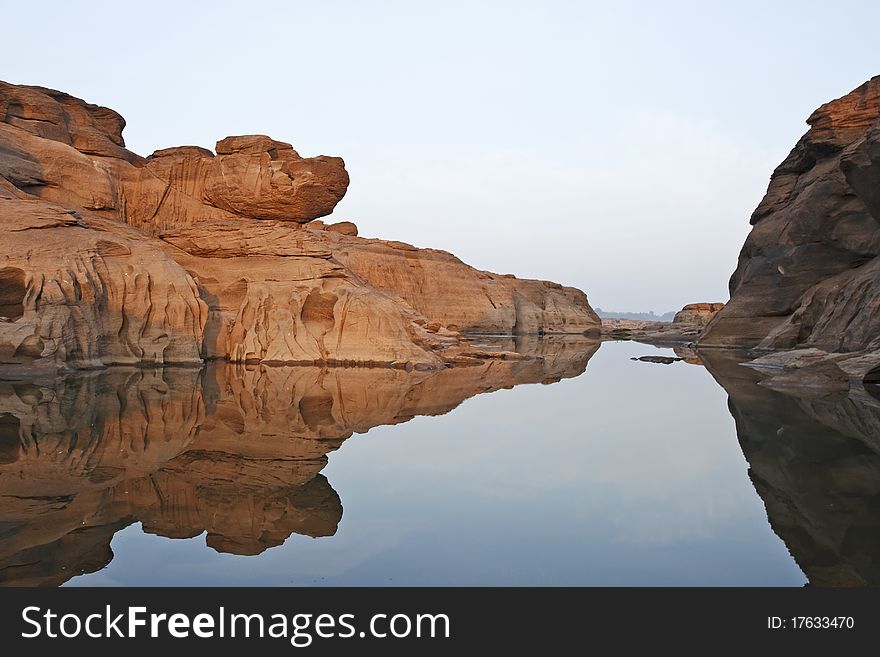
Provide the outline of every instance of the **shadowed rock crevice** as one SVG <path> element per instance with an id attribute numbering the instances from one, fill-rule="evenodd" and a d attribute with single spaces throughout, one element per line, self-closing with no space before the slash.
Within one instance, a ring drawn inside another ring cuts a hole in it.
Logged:
<path id="1" fill-rule="evenodd" d="M 25 279 L 25 272 L 21 269 L 13 267 L 0 268 L 0 319 L 15 321 L 24 315 L 24 302 L 27 291 Z"/>
<path id="2" fill-rule="evenodd" d="M 15 463 L 19 459 L 21 451 L 21 445 L 20 434 L 21 424 L 19 419 L 15 415 L 8 413 L 2 413 L 0 416 L 0 464 L 10 464 Z"/>
<path id="3" fill-rule="evenodd" d="M 334 308 L 338 300 L 336 296 L 332 294 L 326 294 L 313 290 L 308 294 L 302 307 L 301 317 L 304 324 L 319 335 L 323 334 L 330 330 L 335 324 Z"/>

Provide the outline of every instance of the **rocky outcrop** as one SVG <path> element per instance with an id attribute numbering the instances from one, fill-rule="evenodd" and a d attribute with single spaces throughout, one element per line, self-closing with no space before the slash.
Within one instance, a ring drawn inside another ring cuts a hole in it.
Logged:
<path id="1" fill-rule="evenodd" d="M 673 324 L 682 324 L 703 327 L 707 326 L 719 311 L 723 309 L 725 304 L 721 303 L 696 303 L 686 305 L 679 311 L 675 315 L 672 321 Z"/>
<path id="2" fill-rule="evenodd" d="M 238 362 L 315 363 L 436 367 L 465 360 L 461 352 L 472 351 L 462 333 L 540 334 L 598 332 L 599 321 L 582 292 L 545 281 L 522 280 L 475 270 L 446 252 L 416 248 L 402 243 L 360 238 L 353 222 L 326 223 L 311 221 L 332 212 L 350 182 L 340 157 L 301 157 L 291 145 L 260 135 L 232 136 L 217 142 L 214 152 L 197 146 L 168 147 L 143 158 L 125 149 L 122 133 L 125 122 L 117 113 L 53 90 L 0 83 L 0 219 L 13 237 L 0 252 L 0 364 L 91 367 L 130 363 L 167 364 L 222 358 Z"/>
<path id="3" fill-rule="evenodd" d="M 672 322 L 665 322 L 624 319 L 602 318 L 602 326 L 601 333 L 604 338 L 612 340 L 632 340 L 650 344 L 671 346 L 675 347 L 694 343 L 714 316 L 725 306 L 721 303 L 694 303 L 685 306 L 675 314 Z"/>
<path id="4" fill-rule="evenodd" d="M 283 543 L 292 533 L 317 537 L 333 535 L 342 517 L 342 503 L 322 472 L 330 453 L 352 436 L 382 424 L 399 424 L 420 415 L 445 414 L 473 395 L 527 383 L 550 383 L 581 374 L 600 343 L 583 338 L 556 339 L 523 336 L 483 342 L 481 347 L 509 357 L 485 360 L 476 366 L 419 371 L 393 369 L 252 366 L 214 362 L 203 368 L 120 368 L 0 382 L 0 581 L 0 585 L 57 585 L 78 574 L 100 570 L 114 557 L 109 544 L 116 530 L 141 521 L 144 531 L 174 538 L 191 537 L 205 533 L 208 546 L 223 553 L 256 554 Z"/>
<path id="5" fill-rule="evenodd" d="M 0 189 L 0 210 L 5 231 L 0 270 L 0 363 L 65 365 L 83 368 L 99 367 L 109 364 L 200 364 L 201 344 L 209 312 L 192 277 L 156 244 L 133 229 L 114 221 L 91 216 L 86 219 L 75 211 L 35 199 L 12 198 Z"/>
<path id="6" fill-rule="evenodd" d="M 810 128 L 772 175 L 766 195 L 751 217 L 752 229 L 740 253 L 738 266 L 730 281 L 731 300 L 715 317 L 699 341 L 703 347 L 746 347 L 773 350 L 811 347 L 830 353 L 875 352 L 880 350 L 880 174 L 880 77 L 875 77 L 844 97 L 825 104 L 808 118 Z"/>
<path id="7" fill-rule="evenodd" d="M 579 290 L 547 281 L 522 280 L 510 275 L 499 275 L 473 269 L 448 252 L 430 249 L 418 249 L 405 243 L 374 240 L 355 242 L 340 240 L 340 248 L 333 251 L 338 260 L 371 285 L 394 295 L 422 314 L 430 324 L 437 324 L 469 333 L 493 334 L 560 333 L 599 332 L 600 321 L 588 304 L 586 295 Z"/>

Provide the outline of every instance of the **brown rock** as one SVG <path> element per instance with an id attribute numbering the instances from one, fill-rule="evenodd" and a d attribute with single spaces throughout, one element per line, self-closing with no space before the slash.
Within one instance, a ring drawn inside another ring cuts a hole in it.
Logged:
<path id="1" fill-rule="evenodd" d="M 703 346 L 739 346 L 765 349 L 818 348 L 828 352 L 849 352 L 880 349 L 880 165 L 880 77 L 875 77 L 844 97 L 823 105 L 807 119 L 811 127 L 773 174 L 766 195 L 751 217 L 752 229 L 741 251 L 738 264 L 730 282 L 731 300 L 709 325 L 700 342 Z"/>
<path id="2" fill-rule="evenodd" d="M 327 230 L 350 236 L 358 236 L 358 228 L 353 222 L 347 221 L 342 221 L 331 224 L 327 226 Z"/>
<path id="3" fill-rule="evenodd" d="M 604 339 L 615 340 L 630 340 L 655 345 L 665 345 L 673 347 L 695 343 L 703 328 L 698 324 L 679 322 L 659 322 L 655 321 L 603 318 L 602 323 L 601 334 Z"/>
<path id="4" fill-rule="evenodd" d="M 346 191 L 349 179 L 340 157 L 303 158 L 288 144 L 260 135 L 227 137 L 216 144 L 217 154 L 193 145 L 158 150 L 146 159 L 125 150 L 121 135 L 124 122 L 118 114 L 51 90 L 0 84 L 0 220 L 15 234 L 0 257 L 6 322 L 0 323 L 0 363 L 90 366 L 137 362 L 160 364 L 219 357 L 241 362 L 312 363 L 438 367 L 461 358 L 460 333 L 580 333 L 598 330 L 599 322 L 581 291 L 544 281 L 530 281 L 478 271 L 445 252 L 414 247 L 400 242 L 360 239 L 353 223 L 344 222 L 305 231 L 299 225 L 331 212 Z"/>
<path id="5" fill-rule="evenodd" d="M 718 312 L 724 307 L 724 303 L 696 303 L 686 305 L 673 317 L 673 324 L 686 324 L 705 327 Z"/>
<path id="6" fill-rule="evenodd" d="M 200 364 L 200 348 L 209 307 L 200 299 L 195 282 L 180 265 L 165 254 L 161 243 L 117 222 L 90 216 L 87 220 L 73 212 L 37 199 L 24 200 L 0 198 L 0 211 L 5 229 L 4 250 L 0 257 L 0 364 L 27 364 L 49 367 L 98 367 L 113 364 Z"/>
<path id="7" fill-rule="evenodd" d="M 116 158 L 137 164 L 142 163 L 144 159 L 126 150 L 122 134 L 126 120 L 112 109 L 87 103 L 62 92 L 41 87 L 13 85 L 0 81 L 0 121 L 42 138 L 71 146 L 83 154 Z"/>
<path id="8" fill-rule="evenodd" d="M 418 249 L 403 243 L 361 239 L 357 242 L 341 241 L 333 256 L 359 277 L 378 289 L 390 292 L 430 320 L 445 325 L 453 324 L 463 333 L 480 334 L 577 333 L 592 332 L 598 335 L 601 322 L 588 303 L 586 295 L 579 290 L 544 281 L 511 278 L 473 269 L 448 252 L 431 249 Z"/>
<path id="9" fill-rule="evenodd" d="M 123 220 L 151 232 L 158 224 L 162 229 L 193 224 L 205 217 L 205 206 L 211 209 L 208 218 L 232 220 L 239 218 L 263 219 L 301 223 L 329 214 L 345 194 L 349 181 L 342 159 L 329 157 L 302 158 L 290 145 L 262 136 L 226 137 L 217 143 L 217 156 L 195 146 L 157 150 L 142 169 L 124 169 L 118 173 L 126 200 Z"/>

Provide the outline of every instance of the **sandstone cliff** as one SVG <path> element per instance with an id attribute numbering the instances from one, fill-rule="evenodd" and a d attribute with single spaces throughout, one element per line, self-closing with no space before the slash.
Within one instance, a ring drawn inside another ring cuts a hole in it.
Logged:
<path id="1" fill-rule="evenodd" d="M 120 114 L 53 90 L 0 83 L 0 219 L 7 228 L 7 243 L 0 251 L 0 364 L 88 367 L 133 363 L 174 364 L 221 357 L 235 362 L 316 363 L 434 367 L 468 360 L 464 333 L 578 333 L 598 331 L 599 321 L 582 292 L 544 281 L 530 281 L 478 271 L 445 252 L 357 236 L 357 227 L 348 221 L 329 226 L 312 220 L 332 212 L 350 182 L 341 158 L 300 156 L 289 144 L 258 135 L 229 137 L 216 143 L 215 152 L 194 145 L 163 149 L 145 158 L 126 150 L 122 134 L 125 123 Z"/>
<path id="2" fill-rule="evenodd" d="M 810 128 L 773 174 L 766 195 L 751 217 L 752 229 L 740 253 L 738 265 L 730 281 L 731 301 L 716 315 L 699 342 L 704 347 L 754 347 L 771 350 L 811 347 L 826 352 L 847 353 L 880 350 L 880 157 L 880 77 L 876 77 L 845 96 L 822 106 L 807 119 Z"/>

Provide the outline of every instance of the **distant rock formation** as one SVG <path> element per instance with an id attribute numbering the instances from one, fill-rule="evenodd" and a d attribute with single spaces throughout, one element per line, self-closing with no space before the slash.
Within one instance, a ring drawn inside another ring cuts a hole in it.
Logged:
<path id="1" fill-rule="evenodd" d="M 486 352 L 521 356 L 486 360 L 475 366 L 420 371 L 357 368 L 277 367 L 214 362 L 203 368 L 119 368 L 0 382 L 0 586 L 58 585 L 79 574 L 101 570 L 113 557 L 109 544 L 116 531 L 140 521 L 145 532 L 175 538 L 193 537 L 205 532 L 207 545 L 217 551 L 253 555 L 282 544 L 293 533 L 315 537 L 334 535 L 343 513 L 341 501 L 322 472 L 329 454 L 350 437 L 379 425 L 404 423 L 417 416 L 446 414 L 470 396 L 528 383 L 551 383 L 583 373 L 599 342 L 585 337 L 519 336 L 481 343 Z"/>
<path id="2" fill-rule="evenodd" d="M 806 120 L 811 127 L 773 174 L 766 195 L 751 217 L 752 229 L 740 253 L 738 265 L 730 281 L 731 301 L 717 314 L 699 341 L 703 347 L 744 347 L 772 350 L 811 348 L 834 354 L 880 353 L 880 153 L 880 75 L 841 98 L 821 106 Z"/>
<path id="3" fill-rule="evenodd" d="M 676 346 L 694 343 L 714 316 L 724 307 L 724 303 L 694 303 L 685 306 L 675 314 L 672 322 L 648 321 L 602 317 L 602 336 L 608 339 L 634 340 L 651 344 Z"/>
<path id="4" fill-rule="evenodd" d="M 682 324 L 700 326 L 705 327 L 724 307 L 725 303 L 696 303 L 686 305 L 674 315 L 673 324 Z"/>
<path id="5" fill-rule="evenodd" d="M 195 363 L 219 357 L 235 362 L 310 363 L 435 367 L 468 360 L 464 333 L 533 334 L 598 332 L 600 322 L 581 291 L 555 284 L 478 271 L 447 253 L 396 242 L 360 238 L 353 222 L 325 223 L 313 220 L 331 213 L 346 191 L 350 177 L 338 157 L 302 157 L 288 144 L 260 135 L 228 137 L 217 142 L 214 152 L 193 145 L 162 149 L 145 158 L 126 150 L 122 134 L 125 122 L 118 113 L 54 90 L 0 83 L 0 218 L 7 238 L 0 252 L 0 365 L 89 368 L 110 365 Z"/>
<path id="6" fill-rule="evenodd" d="M 676 314 L 675 312 L 667 312 L 657 316 L 653 311 L 645 312 L 626 312 L 606 311 L 600 308 L 594 308 L 596 314 L 602 319 L 617 319 L 641 321 L 660 322 L 671 322 Z"/>

